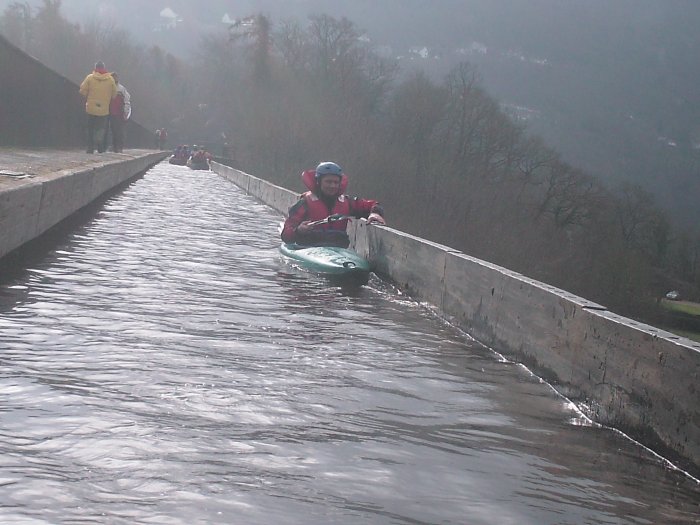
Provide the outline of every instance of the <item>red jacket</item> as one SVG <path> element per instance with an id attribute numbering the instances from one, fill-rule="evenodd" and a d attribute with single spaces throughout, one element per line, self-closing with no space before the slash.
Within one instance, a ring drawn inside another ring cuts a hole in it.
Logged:
<path id="1" fill-rule="evenodd" d="M 124 120 L 124 95 L 118 91 L 115 96 L 110 102 L 109 111 L 110 109 L 110 116 L 114 117 L 118 117 L 122 120 Z"/>
<path id="2" fill-rule="evenodd" d="M 212 156 L 209 152 L 203 151 L 196 151 L 196 152 L 192 154 L 192 160 L 196 162 L 202 162 L 211 160 Z"/>
<path id="3" fill-rule="evenodd" d="M 297 235 L 296 229 L 299 224 L 305 221 L 314 221 L 324 219 L 330 215 L 338 214 L 351 216 L 357 218 L 366 218 L 372 213 L 384 214 L 377 201 L 350 197 L 342 193 L 347 184 L 346 178 L 341 185 L 341 193 L 328 204 L 320 197 L 318 187 L 313 178 L 313 189 L 301 195 L 300 200 L 290 208 L 281 235 L 283 242 L 288 243 L 298 242 L 300 244 L 307 244 L 304 239 Z M 314 228 L 315 238 L 322 237 L 324 233 L 340 232 L 344 233 L 347 227 L 347 220 L 340 220 L 320 225 Z M 301 177 L 309 187 L 312 184 L 309 179 L 307 171 Z"/>

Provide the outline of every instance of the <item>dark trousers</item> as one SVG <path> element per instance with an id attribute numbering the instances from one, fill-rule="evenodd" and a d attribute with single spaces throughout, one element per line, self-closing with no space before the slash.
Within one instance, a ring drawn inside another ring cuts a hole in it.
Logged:
<path id="1" fill-rule="evenodd" d="M 105 152 L 105 136 L 108 116 L 102 116 L 88 115 L 87 132 L 87 153 L 93 153 L 96 146 L 99 153 Z"/>
<path id="2" fill-rule="evenodd" d="M 108 124 L 109 131 L 105 135 L 105 150 L 107 149 L 108 137 L 111 131 L 112 145 L 112 151 L 117 152 L 123 152 L 123 150 L 125 139 L 125 126 L 126 122 L 117 116 L 109 116 L 109 126 Z"/>

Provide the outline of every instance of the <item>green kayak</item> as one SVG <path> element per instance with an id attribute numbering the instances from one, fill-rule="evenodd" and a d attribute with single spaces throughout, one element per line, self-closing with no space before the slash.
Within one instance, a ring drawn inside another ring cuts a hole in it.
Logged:
<path id="1" fill-rule="evenodd" d="M 335 247 L 313 247 L 294 244 L 281 244 L 280 252 L 296 262 L 304 269 L 330 277 L 337 278 L 347 278 L 357 281 L 362 281 L 366 283 L 369 277 L 370 269 L 369 262 L 353 251 L 345 248 Z"/>

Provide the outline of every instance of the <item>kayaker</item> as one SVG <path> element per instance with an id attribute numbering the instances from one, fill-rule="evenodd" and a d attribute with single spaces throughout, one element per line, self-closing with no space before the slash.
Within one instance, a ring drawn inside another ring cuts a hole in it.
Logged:
<path id="1" fill-rule="evenodd" d="M 196 163 L 203 163 L 208 162 L 212 159 L 212 155 L 202 146 L 196 151 L 192 155 L 192 161 Z"/>
<path id="2" fill-rule="evenodd" d="M 330 216 L 349 216 L 357 218 L 366 218 L 370 223 L 385 224 L 382 208 L 377 201 L 346 196 L 344 192 L 347 185 L 347 178 L 340 166 L 333 162 L 321 162 L 315 170 L 308 170 L 302 173 L 302 179 L 309 190 L 301 196 L 299 201 L 290 208 L 281 235 L 283 242 L 312 246 L 335 246 L 346 247 L 350 244 L 346 231 L 348 219 L 342 219 L 312 226 L 311 222 L 322 220 Z"/>

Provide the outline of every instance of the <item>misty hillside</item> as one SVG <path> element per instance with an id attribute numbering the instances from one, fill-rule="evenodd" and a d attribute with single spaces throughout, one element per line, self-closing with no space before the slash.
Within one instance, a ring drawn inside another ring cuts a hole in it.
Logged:
<path id="1" fill-rule="evenodd" d="M 68 18 L 83 23 L 97 19 L 108 24 L 124 25 L 135 37 L 149 44 L 156 44 L 179 56 L 191 57 L 204 33 L 226 30 L 225 21 L 261 12 L 278 21 L 293 17 L 302 18 L 317 12 L 351 19 L 384 54 L 399 59 L 405 71 L 419 67 L 439 79 L 457 62 L 467 60 L 477 65 L 486 87 L 519 122 L 543 137 L 571 163 L 605 179 L 612 187 L 623 180 L 638 182 L 653 192 L 675 220 L 690 226 L 700 224 L 700 94 L 700 55 L 700 2 L 677 0 L 439 0 L 243 0 L 235 2 L 224 0 L 152 0 L 63 0 L 62 8 Z M 12 2 L 2 0 L 0 8 Z"/>

